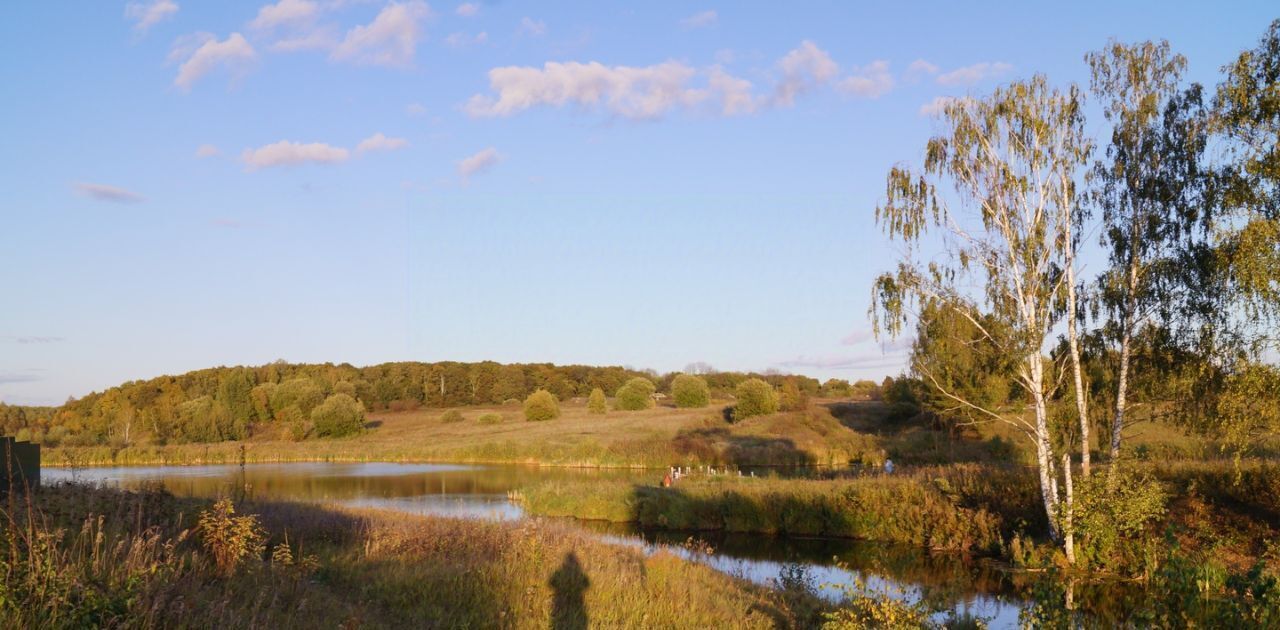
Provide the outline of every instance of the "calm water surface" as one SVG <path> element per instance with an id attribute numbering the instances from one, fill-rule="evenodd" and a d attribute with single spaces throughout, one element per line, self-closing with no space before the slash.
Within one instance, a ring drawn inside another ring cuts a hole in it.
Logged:
<path id="1" fill-rule="evenodd" d="M 507 492 L 536 481 L 588 477 L 633 480 L 637 483 L 657 484 L 663 472 L 647 471 L 427 464 L 355 463 L 288 463 L 282 464 L 93 468 L 44 468 L 41 475 L 45 483 L 73 480 L 133 487 L 156 482 L 178 496 L 213 497 L 227 495 L 241 488 L 248 497 L 265 500 L 290 500 L 398 510 L 406 513 L 506 520 L 523 518 L 522 510 L 507 500 Z M 925 598 L 936 606 L 984 617 L 993 628 L 1016 627 L 1026 585 L 1018 582 L 1020 578 L 990 563 L 947 554 L 932 554 L 919 549 L 857 541 L 793 538 L 740 534 L 649 532 L 618 524 L 584 522 L 580 524 L 612 543 L 637 547 L 649 553 L 660 547 L 730 574 L 772 587 L 783 572 L 800 566 L 813 584 L 848 584 L 860 576 L 872 588 L 885 588 L 913 599 Z M 713 546 L 715 552 L 709 555 L 684 547 L 691 534 Z M 837 597 L 836 590 L 822 589 L 827 596 Z"/>

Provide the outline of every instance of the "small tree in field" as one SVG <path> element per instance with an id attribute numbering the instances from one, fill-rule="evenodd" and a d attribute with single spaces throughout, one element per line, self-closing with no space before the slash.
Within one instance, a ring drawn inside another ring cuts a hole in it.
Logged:
<path id="1" fill-rule="evenodd" d="M 697 376 L 685 374 L 675 376 L 671 384 L 671 392 L 677 406 L 683 408 L 698 408 L 708 406 L 710 397 L 708 385 L 705 380 Z"/>
<path id="2" fill-rule="evenodd" d="M 734 420 L 740 420 L 759 415 L 766 415 L 774 413 L 778 410 L 778 397 L 773 387 L 763 380 L 752 378 L 739 383 L 735 391 L 737 403 L 734 409 Z"/>
<path id="3" fill-rule="evenodd" d="M 648 409 L 655 405 L 653 398 L 656 387 L 653 382 L 646 378 L 638 377 L 631 379 L 616 392 L 616 405 L 618 409 L 630 411 Z"/>
<path id="4" fill-rule="evenodd" d="M 553 419 L 560 415 L 557 398 L 547 390 L 539 389 L 528 396 L 524 402 L 524 413 L 527 421 L 545 421 Z"/>
<path id="5" fill-rule="evenodd" d="M 320 437 L 340 437 L 360 432 L 363 428 L 365 416 L 365 411 L 362 404 L 347 394 L 335 394 L 330 396 L 320 405 L 312 411 L 311 418 L 315 428 L 315 434 Z"/>
<path id="6" fill-rule="evenodd" d="M 607 402 L 606 397 L 602 389 L 597 387 L 593 389 L 588 398 L 588 411 L 593 414 L 603 414 L 607 413 Z"/>

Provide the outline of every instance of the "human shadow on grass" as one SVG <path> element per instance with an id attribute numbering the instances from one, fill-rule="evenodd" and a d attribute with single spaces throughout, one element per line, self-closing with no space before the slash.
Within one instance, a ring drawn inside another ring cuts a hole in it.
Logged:
<path id="1" fill-rule="evenodd" d="M 551 619 L 550 627 L 554 630 L 586 630 L 589 619 L 585 604 L 585 591 L 590 587 L 590 582 L 575 553 L 569 552 L 560 567 L 552 574 L 549 583 L 553 591 Z"/>

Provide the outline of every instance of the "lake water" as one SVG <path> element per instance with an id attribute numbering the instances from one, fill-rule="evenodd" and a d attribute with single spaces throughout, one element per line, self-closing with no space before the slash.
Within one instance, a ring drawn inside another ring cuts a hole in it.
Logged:
<path id="1" fill-rule="evenodd" d="M 262 500 L 291 500 L 396 510 L 405 513 L 506 520 L 524 518 L 521 508 L 507 501 L 507 492 L 536 481 L 588 477 L 629 479 L 638 483 L 657 484 L 663 471 L 575 469 L 514 466 L 366 463 L 288 463 L 217 466 L 190 466 L 42 469 L 43 483 L 74 480 L 131 487 L 158 482 L 177 496 L 220 497 L 242 489 L 246 496 Z M 912 599 L 925 598 L 933 605 L 986 618 L 992 628 L 1016 627 L 1028 578 L 1003 570 L 995 564 L 958 555 L 930 553 L 920 549 L 858 541 L 737 534 L 640 531 L 628 525 L 580 521 L 580 525 L 613 543 L 633 546 L 650 553 L 660 546 L 690 559 L 761 584 L 773 586 L 784 572 L 800 567 L 813 584 L 849 584 L 858 576 L 873 588 L 887 588 Z M 710 544 L 715 553 L 708 555 L 686 548 L 683 544 L 691 535 Z M 837 596 L 834 589 L 822 589 L 829 597 Z"/>

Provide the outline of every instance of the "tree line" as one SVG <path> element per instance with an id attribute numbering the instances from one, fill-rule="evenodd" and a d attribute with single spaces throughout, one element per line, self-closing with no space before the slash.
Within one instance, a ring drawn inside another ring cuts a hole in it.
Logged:
<path id="1" fill-rule="evenodd" d="M 1041 496 L 1052 537 L 1074 563 L 1077 531 L 1122 498 L 1143 480 L 1121 482 L 1127 432 L 1135 421 L 1168 420 L 1217 438 L 1239 456 L 1280 428 L 1280 370 L 1275 363 L 1280 338 L 1280 19 L 1254 48 L 1242 51 L 1210 89 L 1184 79 L 1187 60 L 1164 41 L 1111 42 L 1083 59 L 1092 73 L 1089 88 L 1055 85 L 1043 74 L 1010 83 L 988 94 L 952 100 L 939 116 L 941 130 L 925 147 L 922 167 L 895 166 L 888 173 L 885 200 L 876 210 L 877 222 L 905 252 L 897 268 L 876 278 L 871 314 L 878 333 L 893 336 L 915 327 L 910 377 L 885 395 L 919 401 L 926 409 L 955 423 L 1002 422 L 1022 432 L 1034 448 Z M 1105 132 L 1097 138 L 1086 132 L 1086 104 L 1090 98 L 1100 107 Z M 1095 453 L 1109 465 L 1101 476 L 1093 468 Z"/>
<path id="2" fill-rule="evenodd" d="M 29 407 L 0 404 L 0 427 L 4 433 L 50 445 L 132 445 L 240 440 L 261 431 L 274 431 L 282 437 L 297 439 L 343 435 L 358 429 L 365 411 L 396 411 L 521 402 L 534 391 L 545 390 L 559 400 L 587 397 L 593 390 L 616 393 L 634 378 L 646 379 L 658 393 L 680 394 L 679 372 L 659 375 L 653 371 L 611 366 L 445 362 L 399 362 L 360 367 L 344 364 L 295 364 L 279 361 L 256 367 L 219 367 L 131 382 L 67 401 L 61 407 Z M 686 371 L 698 371 L 713 396 L 730 397 L 741 382 L 757 377 L 780 389 L 790 388 L 817 396 L 872 396 L 878 389 L 873 382 L 830 379 L 825 382 L 803 376 L 716 371 L 697 364 Z"/>

